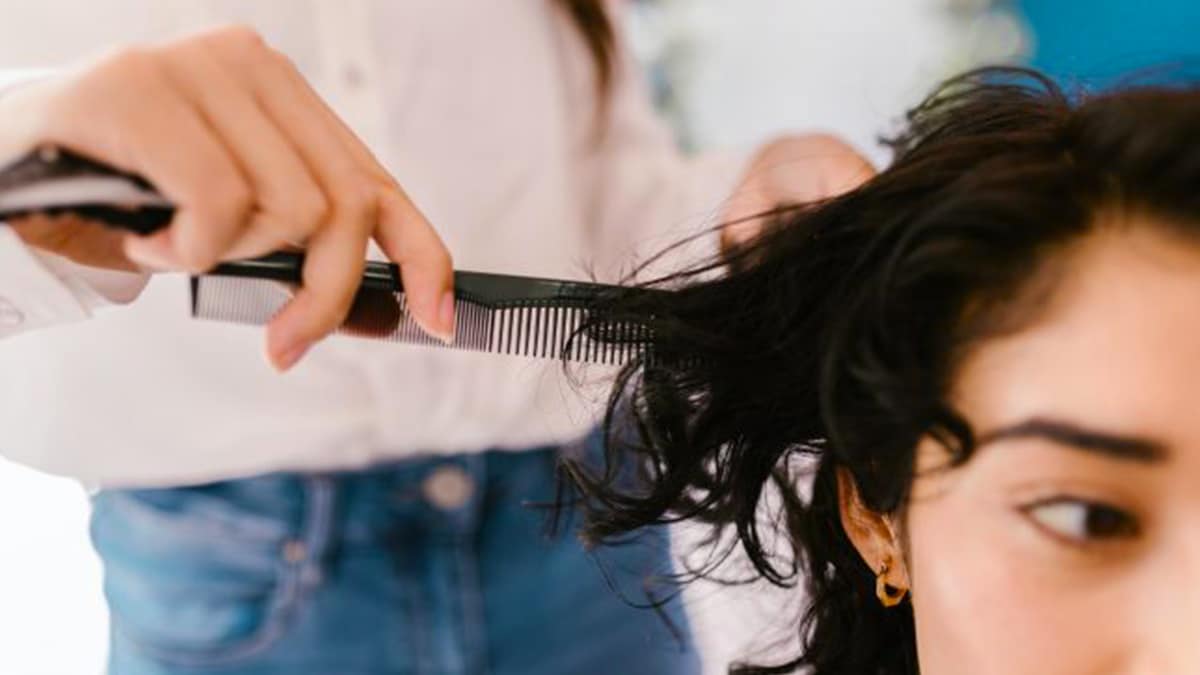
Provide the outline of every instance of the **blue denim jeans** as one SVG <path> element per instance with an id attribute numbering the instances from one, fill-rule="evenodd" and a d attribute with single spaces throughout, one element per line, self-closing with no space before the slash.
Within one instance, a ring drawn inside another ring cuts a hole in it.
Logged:
<path id="1" fill-rule="evenodd" d="M 546 531 L 546 512 L 535 504 L 554 501 L 555 448 L 516 453 L 498 452 L 407 461 L 366 471 L 329 474 L 280 474 L 183 488 L 103 491 L 94 500 L 92 539 L 105 565 L 105 589 L 112 615 L 110 675 L 238 674 L 361 675 L 488 673 L 492 675 L 637 674 L 669 675 L 700 672 L 699 660 L 688 638 L 686 619 L 676 599 L 657 611 L 637 606 L 671 594 L 668 541 L 663 531 L 646 532 L 630 545 L 585 552 L 575 536 L 571 515 L 553 536 Z"/>

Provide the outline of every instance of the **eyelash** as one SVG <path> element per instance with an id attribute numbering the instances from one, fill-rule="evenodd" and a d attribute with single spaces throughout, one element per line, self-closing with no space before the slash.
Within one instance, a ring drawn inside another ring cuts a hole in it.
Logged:
<path id="1" fill-rule="evenodd" d="M 1060 496 L 1037 501 L 1020 508 L 1036 525 L 1051 536 L 1075 546 L 1086 546 L 1106 543 L 1119 539 L 1128 539 L 1138 536 L 1142 530 L 1135 516 L 1119 508 L 1110 505 L 1072 497 Z M 1060 521 L 1065 517 L 1061 511 L 1065 508 L 1083 508 L 1082 518 L 1074 517 L 1064 528 L 1061 521 L 1057 526 L 1037 516 L 1039 511 L 1044 512 L 1050 509 L 1059 509 L 1058 514 L 1050 513 L 1058 516 Z M 1068 533 L 1061 531 L 1072 525 L 1078 525 L 1085 531 L 1081 534 Z M 1103 526 L 1108 531 L 1093 535 L 1087 531 L 1098 524 Z M 1098 523 L 1093 519 L 1099 515 L 1107 519 Z"/>

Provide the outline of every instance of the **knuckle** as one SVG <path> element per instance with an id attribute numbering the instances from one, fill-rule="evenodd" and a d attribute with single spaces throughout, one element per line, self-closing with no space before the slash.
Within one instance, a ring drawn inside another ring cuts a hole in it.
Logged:
<path id="1" fill-rule="evenodd" d="M 225 221 L 239 221 L 245 218 L 253 206 L 254 202 L 254 195 L 249 187 L 241 178 L 225 172 L 217 172 L 201 192 L 203 201 L 207 206 L 212 217 Z"/>
<path id="2" fill-rule="evenodd" d="M 336 184 L 331 194 L 333 202 L 332 206 L 335 216 L 348 219 L 361 224 L 369 229 L 374 227 L 374 221 L 379 201 L 378 194 L 371 181 L 367 177 L 356 174 Z"/>
<path id="3" fill-rule="evenodd" d="M 254 196 L 249 186 L 239 178 L 229 176 L 223 180 L 225 184 L 221 190 L 222 198 L 227 212 L 236 217 L 242 217 L 249 212 L 253 205 Z"/>
<path id="4" fill-rule="evenodd" d="M 821 132 L 812 134 L 806 138 L 811 149 L 821 156 L 833 161 L 861 161 L 861 155 L 843 139 L 833 134 Z"/>
<path id="5" fill-rule="evenodd" d="M 292 197 L 293 209 L 313 225 L 323 221 L 329 212 L 329 201 L 314 184 L 310 189 L 297 191 Z"/>
<path id="6" fill-rule="evenodd" d="M 294 61 L 289 55 L 282 51 L 268 46 L 266 53 L 268 60 L 277 66 L 285 70 L 292 71 L 299 71 Z"/>
<path id="7" fill-rule="evenodd" d="M 329 204 L 325 197 L 316 189 L 302 191 L 297 194 L 291 194 L 285 199 L 275 200 L 276 207 L 265 210 L 278 212 L 281 226 L 290 236 L 301 235 L 306 235 L 316 230 L 326 221 L 329 211 Z"/>
<path id="8" fill-rule="evenodd" d="M 210 34 L 210 38 L 217 43 L 227 45 L 231 48 L 244 52 L 265 52 L 269 48 L 264 38 L 252 25 L 234 23 L 221 26 L 213 30 Z"/>
<path id="9" fill-rule="evenodd" d="M 828 132 L 814 132 L 806 135 L 806 139 L 814 145 L 840 148 L 845 144 L 840 137 Z"/>
<path id="10" fill-rule="evenodd" d="M 149 73 L 157 69 L 159 56 L 156 50 L 141 44 L 125 44 L 113 48 L 101 54 L 94 63 L 93 72 L 106 76 L 128 77 L 134 79 L 143 79 Z"/>
<path id="11" fill-rule="evenodd" d="M 237 63 L 241 67 L 252 67 L 263 60 L 272 49 L 262 35 L 253 26 L 242 24 L 226 24 L 195 35 L 192 41 L 202 49 L 229 63 Z"/>
<path id="12" fill-rule="evenodd" d="M 114 47 L 83 63 L 80 68 L 67 71 L 49 88 L 54 102 L 46 112 L 46 118 L 37 120 L 36 125 L 40 130 L 55 130 L 73 137 L 87 134 L 87 130 L 111 125 L 140 130 L 163 124 L 149 113 L 159 104 L 175 95 L 166 78 L 162 54 L 157 49 L 141 44 L 127 44 Z"/>
<path id="13" fill-rule="evenodd" d="M 313 230 L 321 225 L 328 217 L 330 209 L 329 202 L 319 190 L 313 189 L 304 192 L 295 198 L 293 208 L 297 211 L 299 223 Z"/>

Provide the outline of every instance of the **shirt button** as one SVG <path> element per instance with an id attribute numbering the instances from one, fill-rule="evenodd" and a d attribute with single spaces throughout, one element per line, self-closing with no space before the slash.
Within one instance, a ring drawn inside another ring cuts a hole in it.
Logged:
<path id="1" fill-rule="evenodd" d="M 6 299 L 0 297 L 0 326 L 16 326 L 21 324 L 25 320 L 25 316 L 19 309 Z"/>
<path id="2" fill-rule="evenodd" d="M 446 465 L 436 469 L 423 481 L 422 491 L 426 500 L 435 507 L 445 510 L 453 510 L 463 507 L 471 498 L 475 489 L 474 483 L 470 476 L 460 467 L 452 465 Z"/>
<path id="3" fill-rule="evenodd" d="M 345 84 L 351 88 L 357 88 L 361 87 L 365 79 L 364 73 L 362 68 L 355 64 L 347 64 L 342 69 L 342 77 Z"/>

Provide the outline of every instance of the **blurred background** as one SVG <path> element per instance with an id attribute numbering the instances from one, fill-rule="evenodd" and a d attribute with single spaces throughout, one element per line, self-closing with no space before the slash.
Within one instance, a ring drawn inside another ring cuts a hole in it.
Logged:
<path id="1" fill-rule="evenodd" d="M 1009 3 L 986 0 L 637 0 L 629 28 L 635 50 L 646 66 L 659 106 L 675 128 L 682 145 L 692 150 L 745 146 L 778 131 L 821 130 L 845 136 L 882 166 L 888 160 L 875 141 L 894 126 L 904 111 L 946 75 L 985 63 L 1029 63 L 1068 83 L 1097 87 L 1111 84 L 1135 69 L 1162 79 L 1185 79 L 1196 73 L 1195 35 L 1200 27 L 1200 2 L 1189 0 L 1029 0 Z M 38 474 L 0 459 L 0 673 L 11 675 L 93 674 L 103 671 L 107 630 L 98 564 L 87 538 L 87 496 L 79 484 Z M 737 588 L 695 583 L 684 593 L 711 673 L 723 672 L 729 660 L 772 652 L 780 641 L 790 644 L 795 638 L 787 631 L 802 600 L 796 593 L 754 584 Z M 682 552 L 696 534 L 683 529 L 678 540 Z M 739 561 L 734 560 L 727 576 L 736 577 Z"/>

